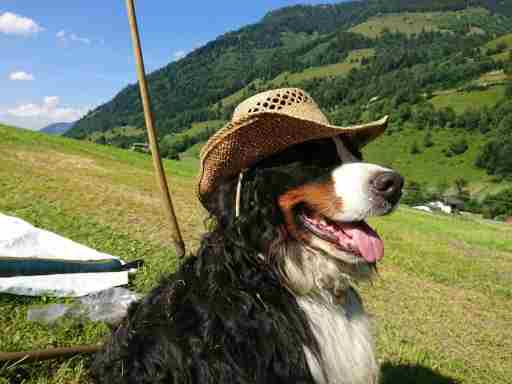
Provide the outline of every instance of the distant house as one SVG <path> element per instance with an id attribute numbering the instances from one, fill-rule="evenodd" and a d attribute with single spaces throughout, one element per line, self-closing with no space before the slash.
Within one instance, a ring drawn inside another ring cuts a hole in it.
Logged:
<path id="1" fill-rule="evenodd" d="M 512 225 L 512 216 L 511 216 L 507 218 L 505 220 L 506 225 L 507 224 Z"/>
<path id="2" fill-rule="evenodd" d="M 450 199 L 452 198 L 448 198 L 443 201 L 436 201 L 430 202 L 420 206 L 415 206 L 412 208 L 432 213 L 438 211 L 442 212 L 446 214 L 454 214 L 460 212 L 464 206 L 464 202 L 461 200 L 456 198 Z"/>
<path id="3" fill-rule="evenodd" d="M 437 210 L 447 214 L 451 214 L 452 212 L 452 207 L 440 201 L 435 201 L 427 204 L 426 205 L 433 210 Z"/>
<path id="4" fill-rule="evenodd" d="M 444 203 L 450 207 L 453 213 L 461 212 L 464 208 L 464 201 L 454 196 L 450 196 L 452 197 L 447 197 L 444 199 Z"/>
<path id="5" fill-rule="evenodd" d="M 414 209 L 423 211 L 431 213 L 433 212 L 431 208 L 427 206 L 413 206 L 412 208 Z"/>
<path id="6" fill-rule="evenodd" d="M 150 148 L 148 143 L 133 143 L 130 148 L 130 150 L 140 152 L 146 153 L 150 153 Z"/>

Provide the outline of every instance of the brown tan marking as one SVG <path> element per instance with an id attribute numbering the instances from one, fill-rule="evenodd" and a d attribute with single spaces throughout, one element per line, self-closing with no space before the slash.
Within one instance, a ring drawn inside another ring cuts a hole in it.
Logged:
<path id="1" fill-rule="evenodd" d="M 309 232 L 301 231 L 297 228 L 293 210 L 298 204 L 303 204 L 316 213 L 326 217 L 332 217 L 338 212 L 343 209 L 343 201 L 336 194 L 333 180 L 330 180 L 324 183 L 317 183 L 307 184 L 290 190 L 281 195 L 278 199 L 278 203 L 283 213 L 285 220 L 286 228 L 289 234 L 299 240 L 307 241 L 310 237 Z"/>

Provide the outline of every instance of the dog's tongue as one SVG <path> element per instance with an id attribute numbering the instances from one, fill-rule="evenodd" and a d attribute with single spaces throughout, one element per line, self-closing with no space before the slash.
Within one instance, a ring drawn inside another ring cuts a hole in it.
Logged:
<path id="1" fill-rule="evenodd" d="M 369 225 L 364 222 L 360 222 L 358 223 L 344 223 L 339 225 L 346 235 L 352 239 L 348 240 L 348 241 L 352 247 L 356 249 L 366 261 L 373 263 L 381 259 L 384 254 L 384 247 L 383 242 L 379 236 Z"/>

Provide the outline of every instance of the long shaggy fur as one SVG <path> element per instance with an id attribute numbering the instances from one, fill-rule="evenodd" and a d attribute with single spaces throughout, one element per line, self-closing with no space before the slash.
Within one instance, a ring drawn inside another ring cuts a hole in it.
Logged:
<path id="1" fill-rule="evenodd" d="M 236 180 L 224 181 L 208 204 L 214 228 L 204 236 L 197 254 L 189 257 L 177 272 L 165 278 L 142 302 L 132 305 L 127 316 L 117 328 L 103 350 L 94 360 L 91 375 L 97 383 L 151 384 L 284 383 L 311 383 L 362 384 L 377 383 L 378 372 L 368 320 L 359 297 L 352 287 L 352 278 L 369 277 L 374 269 L 371 263 L 350 262 L 358 257 L 347 255 L 302 230 L 303 235 L 314 240 L 309 242 L 298 237 L 302 231 L 294 227 L 295 207 L 287 204 L 286 193 L 310 184 L 312 192 L 303 201 L 313 207 L 322 199 L 320 207 L 327 212 L 347 204 L 347 198 L 338 200 L 339 207 L 328 205 L 337 200 L 322 195 L 337 192 L 332 188 L 323 188 L 331 182 L 332 171 L 340 163 L 333 140 L 323 140 L 318 148 L 297 145 L 275 157 L 266 159 L 245 173 L 240 202 L 241 216 L 234 217 Z M 364 165 L 360 174 L 366 186 L 375 172 L 382 172 L 381 167 Z M 353 203 L 348 213 L 358 212 L 359 205 Z M 360 202 L 366 207 L 371 199 Z"/>
<path id="2" fill-rule="evenodd" d="M 234 220 L 232 200 L 234 185 L 227 182 L 212 208 L 217 218 L 215 227 L 203 240 L 197 256 L 190 257 L 178 272 L 166 278 L 141 302 L 132 306 L 127 317 L 115 331 L 104 351 L 96 357 L 92 370 L 94 379 L 99 383 L 312 383 L 313 379 L 303 349 L 304 345 L 320 360 L 319 348 L 306 316 L 293 294 L 284 286 L 275 266 L 280 260 L 261 257 L 264 245 L 279 237 L 277 229 L 282 220 L 273 203 L 274 195 L 268 191 L 276 191 L 271 179 L 260 174 L 244 185 L 244 196 L 253 195 L 244 200 L 242 217 Z"/>

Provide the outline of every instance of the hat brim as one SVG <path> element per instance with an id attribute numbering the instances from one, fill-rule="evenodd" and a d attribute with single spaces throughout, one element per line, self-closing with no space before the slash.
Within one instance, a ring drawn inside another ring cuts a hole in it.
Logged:
<path id="1" fill-rule="evenodd" d="M 282 114 L 267 112 L 263 112 L 245 119 L 229 123 L 213 135 L 201 151 L 201 172 L 199 176 L 198 196 L 204 205 L 219 183 L 236 175 L 242 170 L 249 168 L 261 160 L 279 152 L 291 146 L 311 140 L 342 136 L 351 142 L 356 148 L 360 149 L 383 133 L 387 127 L 388 115 L 374 122 L 344 127 L 326 124 Z"/>

